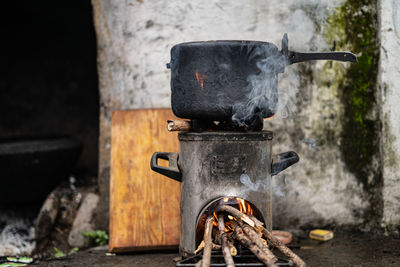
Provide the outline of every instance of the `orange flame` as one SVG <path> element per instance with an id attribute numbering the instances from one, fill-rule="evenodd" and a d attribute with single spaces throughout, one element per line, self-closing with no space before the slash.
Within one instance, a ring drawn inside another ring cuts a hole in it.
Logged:
<path id="1" fill-rule="evenodd" d="M 275 115 L 272 116 L 267 118 L 264 118 L 264 121 L 272 120 L 273 119 Z"/>
<path id="2" fill-rule="evenodd" d="M 253 209 L 252 209 L 250 204 L 243 199 L 239 198 L 236 198 L 236 199 L 238 202 L 239 210 L 243 213 L 247 215 L 253 215 L 254 212 Z"/>
<path id="3" fill-rule="evenodd" d="M 239 201 L 238 205 L 239 203 L 239 208 L 242 213 L 247 214 L 247 211 L 245 203 L 243 199 L 239 198 L 236 199 Z"/>
<path id="4" fill-rule="evenodd" d="M 207 75 L 199 74 L 198 70 L 195 71 L 195 76 L 200 85 L 201 89 L 205 88 L 204 87 L 204 80 L 208 78 L 208 76 Z"/>
<path id="5" fill-rule="evenodd" d="M 239 211 L 247 215 L 251 215 L 255 214 L 251 206 L 248 202 L 241 198 L 227 197 L 225 197 L 221 200 L 225 203 L 226 203 L 230 200 L 234 200 L 238 206 Z M 230 220 L 236 220 L 233 216 L 229 215 L 227 215 L 228 219 L 229 220 L 225 222 L 225 232 L 229 232 L 233 231 L 233 228 L 231 223 Z M 218 228 L 218 216 L 215 211 L 214 213 L 213 211 L 213 219 L 214 217 L 213 225 Z"/>
<path id="6" fill-rule="evenodd" d="M 218 227 L 218 217 L 216 213 L 217 212 L 213 212 L 213 220 L 214 218 L 213 222 L 213 226 Z"/>
<path id="7" fill-rule="evenodd" d="M 228 222 L 225 222 L 225 232 L 229 232 L 234 230 L 233 229 L 232 225 L 230 221 L 226 221 Z M 216 213 L 214 211 L 213 216 L 214 217 L 213 226 L 214 226 L 218 228 L 218 217 Z M 228 216 L 230 220 L 235 219 L 232 216 L 228 215 Z"/>

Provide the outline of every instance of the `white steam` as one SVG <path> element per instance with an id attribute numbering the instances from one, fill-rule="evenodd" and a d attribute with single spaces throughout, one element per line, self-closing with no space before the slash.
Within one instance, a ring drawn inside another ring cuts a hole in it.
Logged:
<path id="1" fill-rule="evenodd" d="M 268 40 L 280 46 L 281 40 L 283 33 L 288 33 L 289 45 L 290 50 L 299 52 L 322 51 L 329 50 L 329 46 L 319 34 L 316 34 L 316 25 L 322 32 L 323 25 L 327 18 L 338 5 L 342 2 L 341 0 L 331 1 L 315 1 L 284 1 L 278 7 L 274 16 L 281 19 L 274 20 L 272 25 L 266 31 L 268 36 L 273 36 L 273 40 Z M 237 107 L 233 109 L 237 113 L 231 118 L 236 122 L 243 126 L 243 119 L 251 117 L 257 110 L 257 106 L 272 111 L 277 119 L 286 118 L 296 113 L 297 108 L 295 104 L 300 87 L 300 78 L 296 66 L 287 66 L 283 74 L 279 74 L 278 89 L 274 88 L 274 81 L 269 79 L 277 79 L 272 76 L 271 70 L 268 66 L 274 64 L 280 64 L 283 62 L 282 58 L 276 57 L 261 59 L 257 64 L 261 72 L 259 75 L 252 75 L 248 77 L 249 85 L 252 89 L 249 95 L 246 107 Z"/>
<path id="2" fill-rule="evenodd" d="M 286 187 L 290 184 L 290 182 L 289 178 L 285 175 L 277 175 L 270 181 L 266 178 L 262 180 L 258 180 L 255 182 L 252 181 L 248 174 L 244 173 L 240 175 L 240 182 L 244 185 L 246 186 L 247 190 L 245 190 L 244 195 L 247 195 L 252 192 L 266 192 L 270 190 L 272 190 L 273 194 L 278 197 L 284 197 L 285 195 L 285 191 Z"/>
<path id="3" fill-rule="evenodd" d="M 260 117 L 261 119 L 267 117 L 276 112 L 276 106 L 278 97 L 277 86 L 277 77 L 276 70 L 284 68 L 286 64 L 286 60 L 281 56 L 274 55 L 257 61 L 256 65 L 260 72 L 259 74 L 250 75 L 247 77 L 248 87 L 249 94 L 243 97 L 247 98 L 246 104 L 234 104 L 232 120 L 242 127 L 245 123 L 245 121 L 255 115 Z M 258 50 L 262 50 L 261 46 Z"/>

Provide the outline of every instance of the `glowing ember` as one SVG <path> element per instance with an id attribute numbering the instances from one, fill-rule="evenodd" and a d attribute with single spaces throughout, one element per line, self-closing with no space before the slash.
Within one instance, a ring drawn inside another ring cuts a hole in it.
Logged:
<path id="1" fill-rule="evenodd" d="M 204 87 L 204 80 L 207 79 L 208 76 L 207 75 L 199 74 L 199 73 L 196 69 L 195 74 L 195 76 L 200 85 L 201 89 L 205 88 Z"/>

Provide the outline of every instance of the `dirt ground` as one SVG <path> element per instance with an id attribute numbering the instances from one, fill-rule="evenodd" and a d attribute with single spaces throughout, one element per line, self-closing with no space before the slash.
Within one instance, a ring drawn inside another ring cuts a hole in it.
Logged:
<path id="1" fill-rule="evenodd" d="M 336 233 L 335 239 L 325 242 L 321 242 L 308 239 L 299 240 L 293 244 L 293 251 L 303 258 L 309 266 L 359 267 L 386 266 L 400 266 L 400 239 L 387 237 L 373 238 L 369 235 L 365 233 L 362 234 Z M 149 267 L 176 266 L 172 259 L 179 256 L 177 251 L 155 252 L 144 252 L 131 254 L 110 256 L 105 255 L 107 251 L 104 248 L 99 250 L 93 250 L 81 251 L 67 257 L 60 259 L 53 259 L 45 261 L 37 262 L 33 265 L 40 266 L 60 267 L 69 266 L 122 266 L 137 267 L 142 266 Z"/>

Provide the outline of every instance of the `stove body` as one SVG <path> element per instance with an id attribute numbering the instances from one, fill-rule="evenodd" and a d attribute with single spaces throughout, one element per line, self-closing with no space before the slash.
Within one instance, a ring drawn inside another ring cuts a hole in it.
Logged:
<path id="1" fill-rule="evenodd" d="M 272 226 L 272 203 L 271 176 L 297 162 L 299 157 L 293 152 L 287 152 L 272 156 L 272 145 L 273 133 L 268 131 L 261 132 L 205 132 L 201 133 L 187 132 L 181 132 L 178 136 L 180 144 L 180 153 L 154 153 L 151 164 L 153 170 L 181 182 L 181 229 L 180 252 L 184 257 L 192 256 L 200 240 L 196 240 L 196 232 L 200 217 L 210 204 L 219 199 L 226 197 L 236 197 L 244 199 L 255 206 L 261 215 L 266 227 L 271 230 Z M 157 158 L 169 159 L 169 167 L 162 167 L 158 165 Z"/>

